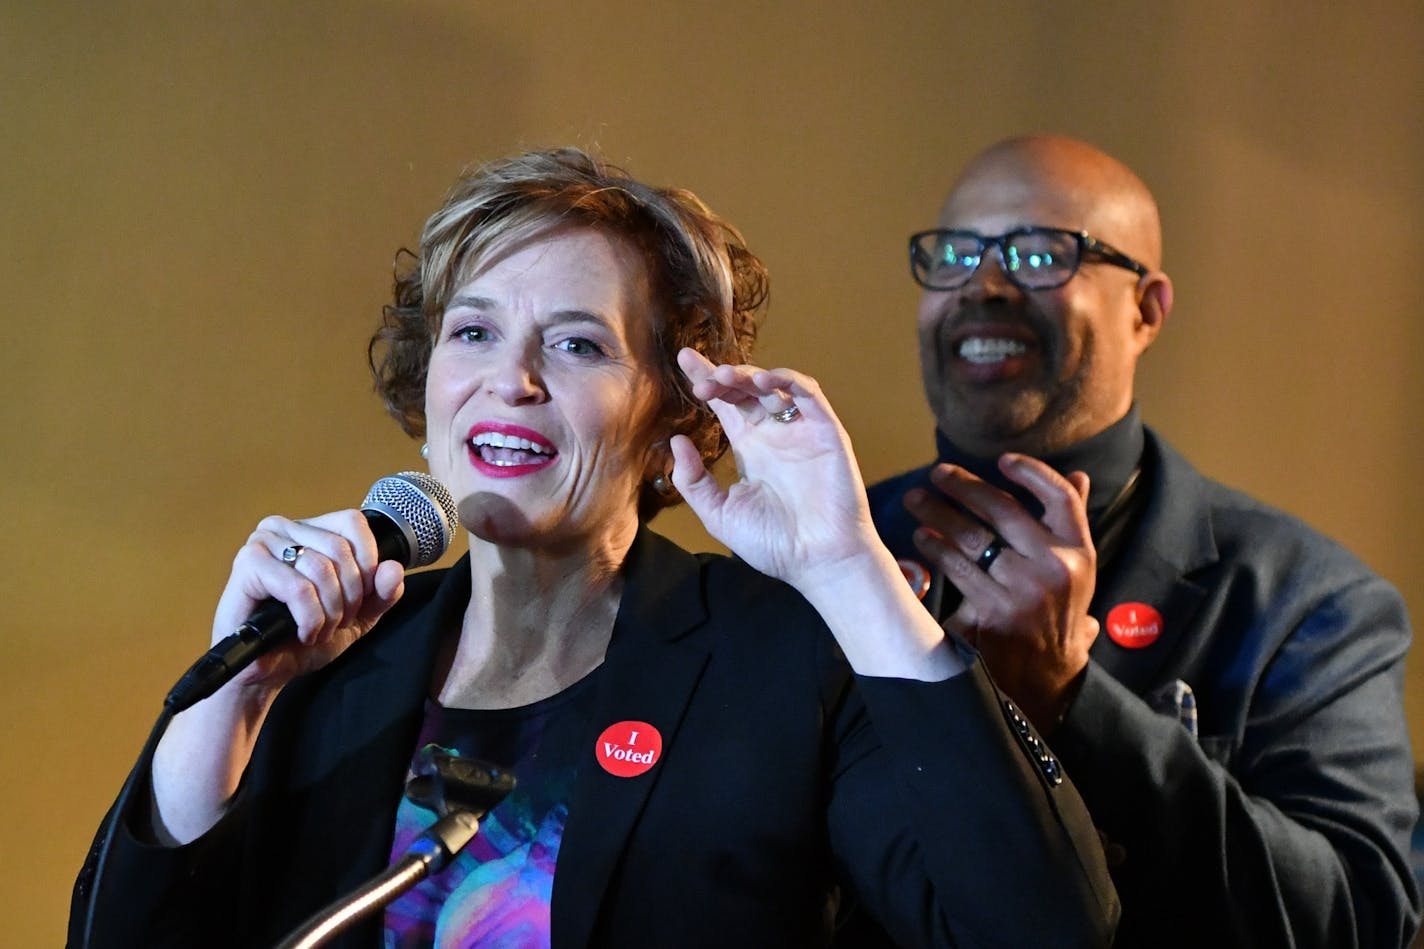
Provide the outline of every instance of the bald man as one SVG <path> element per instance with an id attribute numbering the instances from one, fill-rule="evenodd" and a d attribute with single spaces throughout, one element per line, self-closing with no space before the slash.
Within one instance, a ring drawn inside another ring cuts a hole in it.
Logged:
<path id="1" fill-rule="evenodd" d="M 1406 854 L 1417 812 L 1400 689 L 1410 628 L 1398 593 L 1342 548 L 1293 518 L 1201 476 L 1140 419 L 1133 397 L 1136 362 L 1161 333 L 1173 306 L 1173 284 L 1161 268 L 1161 228 L 1152 194 L 1131 170 L 1089 144 L 1052 135 L 999 142 L 975 158 L 954 184 L 935 227 L 911 238 L 912 274 L 924 289 L 917 318 L 924 389 L 937 420 L 938 461 L 870 488 L 876 524 L 930 610 L 979 650 L 991 674 L 1048 742 L 1041 756 L 1064 766 L 1085 799 L 1105 842 L 1123 908 L 1117 946 L 1381 947 L 1406 946 L 1416 926 L 1419 900 Z"/>

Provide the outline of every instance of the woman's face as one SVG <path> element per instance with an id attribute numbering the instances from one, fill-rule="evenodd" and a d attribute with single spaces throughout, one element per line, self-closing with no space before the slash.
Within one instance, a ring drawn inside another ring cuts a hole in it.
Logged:
<path id="1" fill-rule="evenodd" d="M 648 276 L 639 255 L 621 238 L 588 228 L 563 228 L 495 251 L 456 289 L 445 311 L 431 357 L 425 390 L 430 472 L 448 486 L 459 505 L 462 524 L 478 538 L 505 545 L 573 549 L 608 542 L 630 542 L 637 525 L 636 504 L 640 484 L 648 478 L 659 392 Z"/>

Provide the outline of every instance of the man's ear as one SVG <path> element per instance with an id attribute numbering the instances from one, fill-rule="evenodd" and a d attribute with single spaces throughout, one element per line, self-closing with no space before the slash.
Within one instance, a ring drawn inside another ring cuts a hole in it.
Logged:
<path id="1" fill-rule="evenodd" d="M 1138 312 L 1137 331 L 1143 351 L 1152 343 L 1165 324 L 1173 307 L 1174 291 L 1170 277 L 1163 271 L 1157 270 L 1148 273 L 1140 279 L 1138 290 Z"/>

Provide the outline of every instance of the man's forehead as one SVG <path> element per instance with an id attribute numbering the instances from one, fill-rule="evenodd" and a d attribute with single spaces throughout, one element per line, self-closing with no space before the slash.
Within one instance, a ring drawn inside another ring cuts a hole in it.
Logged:
<path id="1" fill-rule="evenodd" d="M 979 154 L 962 173 L 941 208 L 938 226 L 973 230 L 992 236 L 1023 226 L 1038 225 L 1085 231 L 1157 266 L 1160 259 L 1160 229 L 1154 202 L 1143 183 L 1124 165 L 1091 146 L 1069 139 L 1050 136 L 1008 141 Z"/>
<path id="2" fill-rule="evenodd" d="M 1096 202 L 1079 187 L 1038 177 L 1032 178 L 1002 175 L 978 176 L 960 182 L 944 202 L 939 219 L 940 226 L 972 229 L 987 233 L 1000 233 L 1020 226 L 1043 225 L 1077 230 L 1090 228 Z"/>

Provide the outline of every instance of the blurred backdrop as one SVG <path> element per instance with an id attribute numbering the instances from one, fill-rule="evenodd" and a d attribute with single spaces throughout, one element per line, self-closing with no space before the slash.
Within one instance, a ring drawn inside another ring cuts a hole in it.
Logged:
<path id="1" fill-rule="evenodd" d="M 915 290 L 905 272 L 904 236 L 930 224 L 955 169 L 990 140 L 1025 130 L 1058 130 L 1089 139 L 1131 164 L 1159 195 L 1178 306 L 1140 376 L 1144 415 L 1206 472 L 1280 505 L 1340 539 L 1402 589 L 1417 619 L 1424 617 L 1424 453 L 1414 439 L 1424 417 L 1424 254 L 1424 6 L 1410 0 L 1356 3 L 1092 0 L 1071 4 L 744 2 L 668 4 L 418 0 L 42 3 L 0 0 L 0 274 L 10 302 L 1 362 L 6 601 L 0 647 L 3 808 L 0 879 L 11 945 L 59 945 L 74 871 L 175 677 L 205 648 L 214 603 L 236 548 L 264 513 L 307 515 L 358 503 L 373 479 L 421 462 L 370 392 L 363 351 L 388 289 L 394 250 L 411 242 L 461 166 L 530 146 L 572 143 L 598 150 L 646 180 L 689 187 L 740 226 L 771 267 L 774 291 L 760 358 L 817 375 L 848 424 L 868 481 L 928 460 L 933 444 L 914 353 Z M 695 548 L 710 543 L 684 513 L 656 525 Z M 1424 749 L 1424 698 L 1410 697 L 1415 750 Z M 1410 665 L 1415 696 L 1424 666 Z"/>

